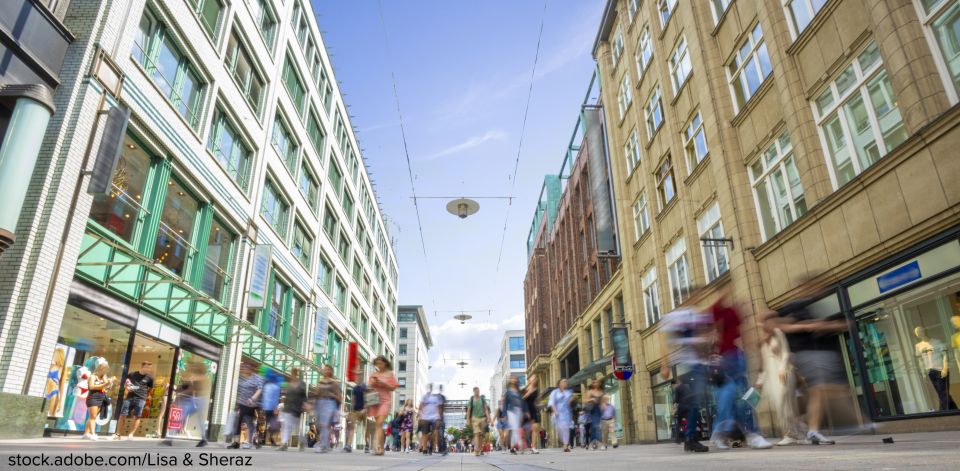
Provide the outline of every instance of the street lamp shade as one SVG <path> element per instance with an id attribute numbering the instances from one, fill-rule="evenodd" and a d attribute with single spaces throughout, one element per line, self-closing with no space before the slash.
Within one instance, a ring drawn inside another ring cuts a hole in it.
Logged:
<path id="1" fill-rule="evenodd" d="M 454 315 L 454 319 L 459 320 L 461 324 L 465 324 L 466 321 L 471 319 L 472 317 L 471 315 L 465 314 L 459 314 L 455 316 Z"/>
<path id="2" fill-rule="evenodd" d="M 461 198 L 450 201 L 447 205 L 446 208 L 448 212 L 459 217 L 459 218 L 464 219 L 478 212 L 479 208 L 479 204 L 474 200 L 466 198 Z"/>

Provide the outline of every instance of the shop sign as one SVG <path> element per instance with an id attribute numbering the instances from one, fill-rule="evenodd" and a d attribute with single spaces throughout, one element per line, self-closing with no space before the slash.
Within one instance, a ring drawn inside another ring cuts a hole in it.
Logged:
<path id="1" fill-rule="evenodd" d="M 179 407 L 172 406 L 170 410 L 170 416 L 168 426 L 169 430 L 181 430 L 183 425 L 183 409 Z"/>
<path id="2" fill-rule="evenodd" d="M 905 285 L 922 277 L 918 261 L 914 261 L 878 277 L 877 278 L 877 283 L 880 294 Z"/>
<path id="3" fill-rule="evenodd" d="M 253 309 L 261 309 L 265 307 L 265 302 L 267 294 L 267 289 L 272 252 L 272 245 L 261 244 L 256 246 L 254 255 L 248 303 L 248 308 Z"/>
<path id="4" fill-rule="evenodd" d="M 616 354 L 612 358 L 612 364 L 614 375 L 617 379 L 625 381 L 630 379 L 634 372 L 634 366 L 631 364 L 618 364 Z"/>
<path id="5" fill-rule="evenodd" d="M 317 307 L 316 318 L 316 324 L 314 336 L 314 341 L 313 352 L 317 354 L 323 354 L 326 347 L 327 336 L 330 308 L 322 305 Z"/>
<path id="6" fill-rule="evenodd" d="M 874 299 L 886 293 L 914 284 L 923 280 L 952 269 L 960 265 L 960 242 L 954 240 L 934 248 L 908 261 L 852 285 L 847 289 L 851 305 L 858 306 Z"/>

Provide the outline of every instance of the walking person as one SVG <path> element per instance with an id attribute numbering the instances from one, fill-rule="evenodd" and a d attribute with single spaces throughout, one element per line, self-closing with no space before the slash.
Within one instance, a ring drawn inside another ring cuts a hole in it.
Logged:
<path id="1" fill-rule="evenodd" d="M 773 446 L 759 434 L 754 420 L 753 411 L 741 398 L 747 390 L 748 381 L 745 355 L 741 347 L 741 318 L 735 307 L 727 301 L 729 296 L 725 291 L 710 308 L 715 330 L 715 352 L 719 359 L 719 382 L 714 391 L 717 408 L 717 416 L 710 439 L 719 450 L 729 449 L 728 441 L 735 428 L 739 427 L 746 438 L 749 446 L 754 449 L 768 449 Z"/>
<path id="2" fill-rule="evenodd" d="M 541 415 L 537 404 L 540 397 L 540 391 L 538 387 L 538 378 L 536 374 L 528 376 L 527 383 L 523 391 L 522 396 L 526 406 L 527 416 L 527 424 L 530 428 L 531 434 L 530 448 L 533 454 L 539 454 L 536 444 L 540 436 L 540 431 Z"/>
<path id="3" fill-rule="evenodd" d="M 254 373 L 253 366 L 247 363 L 240 363 L 240 375 L 238 383 L 236 406 L 237 417 L 233 433 L 234 441 L 227 448 L 236 449 L 241 447 L 239 442 L 241 435 L 241 422 L 247 427 L 247 441 L 243 444 L 243 448 L 248 449 L 255 445 L 259 449 L 261 444 L 255 439 L 257 432 L 257 414 L 259 409 L 261 396 L 263 392 L 264 381 L 262 377 Z"/>
<path id="4" fill-rule="evenodd" d="M 324 365 L 321 372 L 322 376 L 312 389 L 310 398 L 313 402 L 319 436 L 313 447 L 316 452 L 323 453 L 330 452 L 330 433 L 335 424 L 337 415 L 342 398 L 340 384 L 333 376 L 333 368 L 329 365 Z M 347 439 L 349 443 L 352 436 L 349 425 Z M 349 444 L 345 446 L 344 451 L 349 452 L 350 448 Z"/>
<path id="5" fill-rule="evenodd" d="M 400 385 L 393 372 L 391 362 L 385 357 L 381 355 L 374 359 L 373 363 L 376 370 L 370 377 L 368 383 L 369 387 L 378 394 L 379 400 L 377 405 L 369 408 L 371 414 L 375 420 L 375 435 L 372 453 L 379 456 L 384 455 L 385 435 L 385 422 L 392 409 L 392 392 Z"/>
<path id="6" fill-rule="evenodd" d="M 661 366 L 661 375 L 665 378 L 671 378 L 671 365 L 682 364 L 688 369 L 684 382 L 688 387 L 684 396 L 679 399 L 682 409 L 686 411 L 686 425 L 684 431 L 684 451 L 706 452 L 710 449 L 700 443 L 697 425 L 700 421 L 700 411 L 706 395 L 706 373 L 711 343 L 712 317 L 704 312 L 688 307 L 681 307 L 667 314 L 661 321 L 661 352 L 669 352 L 676 347 L 676 353 L 671 359 L 671 363 L 663 362 Z"/>
<path id="7" fill-rule="evenodd" d="M 509 443 L 508 439 L 509 437 L 509 427 L 507 422 L 506 401 L 505 402 L 506 395 L 502 394 L 498 405 L 497 418 L 498 442 L 498 448 L 505 453 Z"/>
<path id="8" fill-rule="evenodd" d="M 420 422 L 419 427 L 421 435 L 420 449 L 423 454 L 432 455 L 435 446 L 439 443 L 439 436 L 441 432 L 439 429 L 443 405 L 439 396 L 434 394 L 432 390 L 432 384 L 428 384 L 427 391 L 420 402 L 419 411 Z"/>
<path id="9" fill-rule="evenodd" d="M 481 395 L 479 387 L 473 387 L 473 394 L 469 400 L 466 413 L 467 419 L 471 425 L 473 433 L 474 452 L 475 456 L 481 456 L 486 443 L 486 430 L 490 421 L 490 410 L 486 400 L 485 396 Z"/>
<path id="10" fill-rule="evenodd" d="M 274 435 L 278 428 L 279 412 L 279 407 L 281 399 L 281 390 L 280 383 L 281 379 L 278 374 L 268 369 L 264 375 L 264 381 L 261 403 L 261 408 L 265 422 L 265 434 L 259 442 L 265 444 L 267 440 L 272 445 L 276 445 Z"/>
<path id="11" fill-rule="evenodd" d="M 589 424 L 589 435 L 585 441 L 587 445 L 595 450 L 601 445 L 602 433 L 601 427 L 603 423 L 602 420 L 602 405 L 604 397 L 602 382 L 600 379 L 595 379 L 591 384 L 585 396 L 585 402 L 584 406 L 586 411 Z"/>
<path id="12" fill-rule="evenodd" d="M 401 452 L 409 453 L 412 446 L 411 437 L 414 427 L 414 416 L 413 399 L 407 399 L 404 404 L 399 416 Z"/>
<path id="13" fill-rule="evenodd" d="M 140 366 L 139 370 L 128 374 L 125 383 L 125 387 L 126 395 L 122 403 L 119 420 L 113 439 L 118 441 L 129 417 L 133 419 L 133 425 L 126 437 L 131 440 L 141 424 L 141 418 L 148 393 L 154 387 L 154 379 L 152 375 L 153 366 L 151 362 L 147 361 L 143 361 Z"/>
<path id="14" fill-rule="evenodd" d="M 508 425 L 510 430 L 510 450 L 511 454 L 517 454 L 518 451 L 522 453 L 525 448 L 525 443 L 522 423 L 524 411 L 522 398 L 519 389 L 519 381 L 517 377 L 509 377 L 505 399 Z"/>
<path id="15" fill-rule="evenodd" d="M 86 405 L 88 409 L 88 417 L 83 438 L 95 441 L 99 439 L 96 433 L 96 421 L 101 412 L 101 407 L 106 407 L 104 404 L 108 397 L 108 392 L 116 382 L 116 377 L 108 377 L 109 371 L 109 364 L 104 358 L 98 358 L 93 372 L 88 379 L 88 393 L 86 399 Z"/>
<path id="16" fill-rule="evenodd" d="M 178 405 L 182 411 L 181 428 L 177 433 L 185 429 L 191 417 L 196 417 L 200 436 L 200 440 L 195 447 L 203 447 L 207 445 L 206 434 L 206 408 L 210 390 L 210 382 L 207 374 L 207 366 L 201 361 L 191 361 L 187 366 L 179 385 L 174 388 L 175 399 L 174 403 Z M 172 440 L 169 436 L 162 443 L 168 446 L 172 446 Z"/>
<path id="17" fill-rule="evenodd" d="M 573 422 L 573 414 L 571 405 L 573 400 L 573 395 L 571 391 L 567 389 L 567 380 L 564 378 L 558 382 L 558 387 L 550 393 L 548 401 L 548 408 L 552 414 L 554 427 L 558 440 L 563 446 L 564 452 L 570 452 L 569 440 L 571 427 Z"/>
<path id="18" fill-rule="evenodd" d="M 364 395 L 366 391 L 366 386 L 363 382 L 364 367 L 357 361 L 353 374 L 357 382 L 351 389 L 352 410 L 347 413 L 345 436 L 344 452 L 348 453 L 352 452 L 355 438 L 355 431 L 358 426 L 366 425 L 367 419 L 367 415 L 364 400 Z M 366 433 L 368 429 L 364 428 L 365 444 L 369 443 Z"/>
<path id="19" fill-rule="evenodd" d="M 447 436 L 443 412 L 446 405 L 446 398 L 443 392 L 443 386 L 441 383 L 438 387 L 438 391 L 437 395 L 440 405 L 440 415 L 438 429 L 439 427 L 439 436 L 438 451 L 445 457 L 449 452 L 448 447 L 449 441 L 453 439 Z"/>
<path id="20" fill-rule="evenodd" d="M 775 445 L 784 446 L 796 444 L 802 439 L 796 394 L 797 380 L 795 372 L 791 362 L 791 355 L 785 334 L 780 329 L 773 327 L 773 321 L 778 315 L 774 312 L 769 312 L 762 316 L 763 336 L 761 340 L 761 350 L 762 368 L 758 375 L 758 379 L 755 388 L 763 391 L 762 397 L 769 401 L 770 410 L 774 412 L 778 428 L 782 433 L 782 439 Z"/>
<path id="21" fill-rule="evenodd" d="M 603 444 L 602 449 L 606 449 L 608 445 L 612 445 L 615 450 L 618 446 L 617 426 L 616 415 L 616 409 L 611 401 L 610 396 L 604 395 L 601 404 L 601 414 L 602 424 L 601 426 L 603 434 L 602 440 Z"/>
<path id="22" fill-rule="evenodd" d="M 294 367 L 291 371 L 292 379 L 288 382 L 284 398 L 281 423 L 281 446 L 280 451 L 284 451 L 288 450 L 294 429 L 303 450 L 301 435 L 301 419 L 305 404 L 307 400 L 307 388 L 305 383 L 301 380 L 299 368 Z"/>

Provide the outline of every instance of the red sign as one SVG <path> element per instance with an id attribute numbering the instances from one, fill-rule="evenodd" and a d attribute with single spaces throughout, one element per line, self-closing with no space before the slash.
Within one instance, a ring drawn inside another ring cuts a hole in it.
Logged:
<path id="1" fill-rule="evenodd" d="M 634 367 L 632 364 L 624 365 L 618 365 L 615 354 L 612 358 L 612 364 L 613 370 L 615 377 L 621 380 L 628 380 L 631 378 L 634 371 Z"/>
<path id="2" fill-rule="evenodd" d="M 358 342 L 351 342 L 348 344 L 347 363 L 347 380 L 351 382 L 357 382 L 362 380 L 362 378 L 358 378 L 356 374 L 359 365 L 358 346 Z"/>
<path id="3" fill-rule="evenodd" d="M 168 429 L 173 430 L 181 430 L 183 426 L 183 409 L 175 406 L 171 406 L 170 413 L 168 425 Z"/>

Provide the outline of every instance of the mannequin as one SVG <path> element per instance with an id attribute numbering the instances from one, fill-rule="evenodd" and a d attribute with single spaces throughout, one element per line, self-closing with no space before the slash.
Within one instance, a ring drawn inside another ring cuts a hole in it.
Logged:
<path id="1" fill-rule="evenodd" d="M 951 317 L 951 322 L 956 332 L 951 336 L 951 348 L 953 352 L 956 363 L 957 361 L 958 371 L 960 371 L 960 315 L 955 315 Z"/>
<path id="2" fill-rule="evenodd" d="M 921 371 L 925 371 L 937 394 L 939 403 L 939 410 L 948 410 L 958 408 L 949 394 L 949 380 L 948 351 L 939 340 L 928 338 L 923 327 L 917 326 L 913 331 L 918 340 L 915 346 L 915 351 L 918 358 Z"/>

